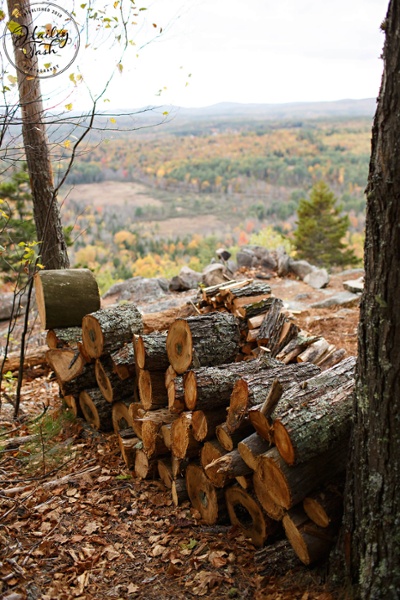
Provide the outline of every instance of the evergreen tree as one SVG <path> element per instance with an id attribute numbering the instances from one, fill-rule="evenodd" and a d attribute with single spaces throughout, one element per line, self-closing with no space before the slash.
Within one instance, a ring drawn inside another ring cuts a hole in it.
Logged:
<path id="1" fill-rule="evenodd" d="M 309 200 L 303 198 L 299 201 L 297 228 L 294 234 L 297 253 L 298 258 L 307 260 L 314 264 L 322 267 L 354 265 L 359 262 L 353 251 L 342 241 L 349 227 L 349 220 L 347 215 L 341 215 L 341 206 L 336 205 L 336 198 L 325 182 L 321 181 L 314 185 L 311 191 Z"/>

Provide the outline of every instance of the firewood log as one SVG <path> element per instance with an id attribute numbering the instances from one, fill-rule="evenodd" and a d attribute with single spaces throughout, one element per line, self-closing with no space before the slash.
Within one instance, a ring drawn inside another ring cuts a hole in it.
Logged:
<path id="1" fill-rule="evenodd" d="M 187 490 L 186 482 L 185 478 L 179 478 L 172 481 L 171 492 L 173 504 L 176 506 L 180 505 L 189 499 L 189 496 Z"/>
<path id="2" fill-rule="evenodd" d="M 141 403 L 136 402 L 132 402 L 129 406 L 129 412 L 132 418 L 132 427 L 136 433 L 137 437 L 142 438 L 142 420 L 144 415 L 146 411 L 142 407 Z"/>
<path id="3" fill-rule="evenodd" d="M 82 341 L 82 329 L 80 326 L 51 329 L 47 330 L 46 341 L 47 344 L 50 349 L 70 348 L 73 349 L 78 349 L 78 343 Z"/>
<path id="4" fill-rule="evenodd" d="M 112 362 L 110 357 L 104 357 L 101 359 L 96 359 L 95 364 L 95 373 L 97 384 L 105 399 L 111 403 L 123 398 L 129 397 L 133 399 L 135 382 L 133 377 L 128 380 L 121 380 L 116 373 L 113 372 L 112 367 Z"/>
<path id="5" fill-rule="evenodd" d="M 140 442 L 132 428 L 128 428 L 123 430 L 119 430 L 118 435 L 118 439 L 121 455 L 126 465 L 130 469 L 134 469 L 136 455 L 136 451 Z"/>
<path id="6" fill-rule="evenodd" d="M 171 458 L 169 457 L 158 458 L 157 464 L 159 477 L 166 487 L 166 488 L 171 489 L 173 480 Z"/>
<path id="7" fill-rule="evenodd" d="M 350 357 L 329 370 L 309 379 L 306 383 L 294 385 L 283 393 L 272 415 L 274 435 L 274 441 L 282 457 L 291 465 L 306 461 L 318 454 L 322 453 L 339 440 L 349 436 L 351 424 L 352 405 L 353 401 L 355 358 Z"/>
<path id="8" fill-rule="evenodd" d="M 70 410 L 75 417 L 81 416 L 82 414 L 79 403 L 79 401 L 76 396 L 72 395 L 67 395 L 63 397 L 63 402 L 64 400 L 65 404 Z"/>
<path id="9" fill-rule="evenodd" d="M 142 479 L 155 479 L 158 474 L 158 466 L 156 458 L 149 458 L 146 454 L 142 449 L 137 449 L 135 456 L 135 464 L 134 469 L 136 476 Z"/>
<path id="10" fill-rule="evenodd" d="M 82 355 L 77 348 L 75 350 L 70 348 L 62 348 L 58 349 L 51 349 L 46 352 L 46 360 L 47 362 L 55 373 L 59 382 L 63 383 L 74 379 L 83 372 L 86 364 L 86 362 Z"/>
<path id="11" fill-rule="evenodd" d="M 46 355 L 48 351 L 44 345 L 29 351 L 25 354 L 23 366 L 24 370 L 34 367 L 34 366 L 45 365 L 47 364 L 47 360 Z M 3 367 L 3 374 L 9 371 L 12 372 L 18 371 L 20 366 L 20 352 L 15 352 L 8 354 Z M 1 357 L 1 362 L 3 359 Z"/>
<path id="12" fill-rule="evenodd" d="M 245 476 L 239 476 L 235 478 L 235 480 L 239 485 L 242 489 L 249 491 L 253 489 L 253 486 L 252 475 L 249 475 Z"/>
<path id="13" fill-rule="evenodd" d="M 278 361 L 271 360 L 268 358 L 260 358 L 262 359 L 245 362 L 238 362 L 212 367 L 204 367 L 188 371 L 183 377 L 184 389 L 184 399 L 187 410 L 211 410 L 221 406 L 228 406 L 233 389 L 234 383 L 243 376 L 258 373 L 279 365 Z"/>
<path id="14" fill-rule="evenodd" d="M 165 373 L 165 385 L 166 389 L 168 389 L 170 382 L 174 380 L 178 375 L 171 365 L 167 368 L 167 369 Z"/>
<path id="15" fill-rule="evenodd" d="M 136 373 L 135 364 L 135 355 L 134 350 L 133 343 L 126 343 L 119 349 L 111 353 L 112 368 L 114 373 L 116 373 L 121 380 L 125 380 L 130 378 Z"/>
<path id="16" fill-rule="evenodd" d="M 145 410 L 153 410 L 157 408 L 168 406 L 168 394 L 165 385 L 164 373 L 160 371 L 149 371 L 141 369 L 138 369 L 137 376 L 139 396 L 141 404 Z"/>
<path id="17" fill-rule="evenodd" d="M 278 298 L 272 298 L 271 303 L 269 309 L 266 313 L 260 327 L 259 336 L 259 341 L 264 345 L 268 345 L 270 339 L 274 334 L 276 329 L 281 330 L 284 321 L 286 317 L 282 312 L 283 306 L 283 302 Z"/>
<path id="18" fill-rule="evenodd" d="M 268 536 L 276 530 L 276 525 L 263 511 L 259 504 L 251 493 L 236 485 L 226 489 L 225 494 L 227 507 L 230 520 L 233 526 L 237 526 L 244 535 L 250 538 L 255 546 L 259 547 L 263 546 Z"/>
<path id="19" fill-rule="evenodd" d="M 167 332 L 154 332 L 149 334 L 134 335 L 135 357 L 136 363 L 139 369 L 144 369 L 150 371 L 165 371 L 169 366 L 169 362 L 166 349 Z"/>
<path id="20" fill-rule="evenodd" d="M 245 299 L 250 298 L 257 297 L 261 296 L 262 300 L 266 296 L 271 295 L 271 286 L 263 282 L 254 280 L 246 285 L 240 286 L 232 286 L 228 289 L 225 298 L 225 304 L 234 309 L 238 306 L 234 303 L 239 299 Z"/>
<path id="21" fill-rule="evenodd" d="M 93 389 L 82 391 L 79 396 L 79 402 L 84 416 L 86 420 L 94 429 L 104 431 L 110 431 L 113 429 L 112 418 L 112 409 L 111 404 L 106 401 L 99 389 L 93 387 Z"/>
<path id="22" fill-rule="evenodd" d="M 346 352 L 344 348 L 336 350 L 333 353 L 325 358 L 320 363 L 321 370 L 324 371 L 334 366 L 343 360 L 346 354 Z"/>
<path id="23" fill-rule="evenodd" d="M 275 379 L 264 402 L 261 404 L 251 407 L 248 412 L 249 420 L 256 431 L 261 437 L 269 443 L 273 442 L 273 430 L 270 417 L 278 402 L 283 392 L 283 388 L 278 379 Z"/>
<path id="24" fill-rule="evenodd" d="M 284 364 L 288 364 L 293 361 L 295 361 L 298 355 L 302 352 L 310 345 L 318 340 L 320 338 L 317 336 L 312 336 L 308 335 L 305 331 L 300 331 L 297 336 L 292 339 L 280 350 L 276 356 L 276 358 L 283 362 Z"/>
<path id="25" fill-rule="evenodd" d="M 264 439 L 257 433 L 255 432 L 238 443 L 238 447 L 237 448 L 240 455 L 248 467 L 254 471 L 257 469 L 258 463 L 258 456 L 265 453 L 271 448 L 271 444 Z"/>
<path id="26" fill-rule="evenodd" d="M 207 412 L 199 410 L 193 411 L 191 425 L 194 437 L 197 441 L 202 442 L 210 439 L 215 436 L 217 426 L 221 424 L 225 418 L 226 412 L 224 408 L 220 408 L 213 411 Z"/>
<path id="27" fill-rule="evenodd" d="M 105 354 L 109 354 L 120 348 L 127 342 L 131 342 L 134 334 L 142 333 L 143 329 L 142 317 L 136 306 L 132 303 L 129 303 L 99 310 L 90 314 L 86 314 L 82 320 L 82 339 L 85 351 L 91 358 L 98 358 Z"/>
<path id="28" fill-rule="evenodd" d="M 262 480 L 258 472 L 253 473 L 253 484 L 254 492 L 260 504 L 264 510 L 267 515 L 272 519 L 276 521 L 281 521 L 286 513 L 285 509 L 274 501 L 269 491 L 268 485 Z"/>
<path id="29" fill-rule="evenodd" d="M 133 428 L 132 416 L 129 410 L 129 407 L 132 402 L 131 400 L 126 400 L 126 399 L 114 403 L 112 406 L 112 420 L 114 432 L 117 434 L 122 430 Z"/>
<path id="30" fill-rule="evenodd" d="M 193 433 L 191 426 L 192 414 L 191 412 L 183 412 L 173 423 L 171 429 L 171 439 L 172 441 L 171 448 L 173 455 L 180 459 L 183 459 L 187 457 L 192 457 L 198 455 L 202 446 L 200 442 L 195 439 Z"/>
<path id="31" fill-rule="evenodd" d="M 337 523 L 341 520 L 343 512 L 343 498 L 344 476 L 341 481 L 334 483 L 328 484 L 322 489 L 315 491 L 303 499 L 303 508 L 308 517 L 317 525 L 321 527 L 328 527 L 330 523 Z"/>
<path id="32" fill-rule="evenodd" d="M 239 350 L 239 341 L 240 337 L 238 323 L 235 317 L 231 314 L 218 312 L 205 315 L 200 315 L 176 320 L 169 329 L 166 344 L 169 361 L 176 372 L 181 374 L 191 367 L 210 366 L 233 362 Z"/>
<path id="33" fill-rule="evenodd" d="M 202 519 L 206 524 L 211 525 L 226 519 L 227 513 L 225 498 L 223 489 L 217 490 L 206 476 L 202 468 L 194 464 L 189 464 L 186 470 L 186 484 L 188 495 L 192 505 L 201 515 Z"/>
<path id="34" fill-rule="evenodd" d="M 168 453 L 169 449 L 165 443 L 161 431 L 162 425 L 167 422 L 172 423 L 177 417 L 177 415 L 173 415 L 165 410 L 160 410 L 156 411 L 152 411 L 145 414 L 142 419 L 142 433 L 143 449 L 146 453 L 148 457 L 159 456 Z"/>
<path id="35" fill-rule="evenodd" d="M 229 431 L 234 431 L 235 429 L 251 407 L 263 402 L 268 394 L 273 383 L 277 378 L 284 389 L 288 389 L 295 381 L 300 382 L 310 378 L 320 372 L 320 369 L 314 365 L 308 363 L 292 365 L 282 365 L 278 367 L 252 375 L 244 376 L 235 383 L 231 397 L 226 420 Z"/>
<path id="36" fill-rule="evenodd" d="M 241 457 L 237 449 L 235 449 L 230 452 L 215 460 L 205 467 L 205 473 L 216 487 L 224 487 L 229 480 L 241 476 L 246 476 L 252 473 L 252 469 L 248 467 Z"/>
<path id="37" fill-rule="evenodd" d="M 220 425 L 216 428 L 216 436 L 219 442 L 224 449 L 229 452 L 238 446 L 239 441 L 240 442 L 250 434 L 254 432 L 253 426 L 248 419 L 243 419 L 240 423 L 234 432 L 229 432 L 225 422 Z"/>
<path id="38" fill-rule="evenodd" d="M 268 488 L 270 495 L 277 504 L 288 510 L 300 502 L 312 491 L 316 489 L 340 473 L 345 472 L 348 450 L 348 440 L 343 440 L 323 454 L 315 457 L 309 461 L 292 467 L 287 465 L 275 447 L 259 457 L 257 473 L 260 478 Z"/>
<path id="39" fill-rule="evenodd" d="M 310 565 L 327 557 L 334 544 L 337 534 L 337 527 L 331 526 L 327 528 L 318 527 L 316 524 L 309 520 L 302 507 L 295 507 L 286 514 L 283 518 L 283 524 L 286 535 L 293 549 L 300 560 L 306 565 Z"/>
<path id="40" fill-rule="evenodd" d="M 329 347 L 329 343 L 323 337 L 318 340 L 310 345 L 302 352 L 297 356 L 297 362 L 309 362 L 316 363 L 320 357 L 321 357 L 325 354 Z"/>
<path id="41" fill-rule="evenodd" d="M 208 476 L 206 471 L 206 467 L 214 461 L 227 453 L 222 447 L 217 440 L 211 440 L 205 442 L 201 450 L 200 455 L 200 463 L 203 468 L 206 475 Z M 226 479 L 223 474 L 219 474 L 214 472 L 212 475 L 215 481 L 215 486 L 218 488 L 223 487 Z"/>
<path id="42" fill-rule="evenodd" d="M 39 271 L 35 276 L 36 301 L 40 319 L 43 329 L 50 329 L 77 326 L 81 326 L 82 318 L 87 314 L 96 311 L 100 308 L 100 298 L 98 286 L 92 272 L 88 269 L 60 269 Z"/>
<path id="43" fill-rule="evenodd" d="M 185 410 L 184 387 L 183 380 L 183 376 L 177 376 L 169 382 L 167 390 L 168 402 L 168 407 L 171 412 L 178 414 Z"/>
<path id="44" fill-rule="evenodd" d="M 97 384 L 95 375 L 94 364 L 86 364 L 83 369 L 81 373 L 73 379 L 66 381 L 60 381 L 57 376 L 58 383 L 60 387 L 60 390 L 63 396 L 71 395 L 79 397 L 80 392 L 86 389 L 90 389 L 96 387 Z"/>
<path id="45" fill-rule="evenodd" d="M 266 298 L 263 296 L 258 296 L 251 298 L 244 298 L 239 304 L 239 301 L 236 301 L 235 315 L 247 321 L 257 316 L 268 312 L 272 304 L 273 298 Z"/>

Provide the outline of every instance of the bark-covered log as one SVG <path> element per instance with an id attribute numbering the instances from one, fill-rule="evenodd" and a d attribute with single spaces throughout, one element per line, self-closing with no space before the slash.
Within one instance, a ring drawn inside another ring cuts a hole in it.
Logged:
<path id="1" fill-rule="evenodd" d="M 140 441 L 132 428 L 126 428 L 128 429 L 118 431 L 118 441 L 122 457 L 126 465 L 130 469 L 134 469 L 135 464 L 136 452 L 139 444 L 140 446 Z"/>
<path id="2" fill-rule="evenodd" d="M 47 360 L 46 355 L 48 351 L 44 345 L 25 353 L 23 366 L 24 370 L 34 367 L 34 366 L 45 365 L 47 364 Z M 20 362 L 20 352 L 14 353 L 15 352 L 8 354 L 8 355 L 5 361 L 3 371 L 5 373 L 9 371 L 14 372 L 19 370 Z M 4 359 L 2 357 L 1 361 Z"/>
<path id="3" fill-rule="evenodd" d="M 144 410 L 142 405 L 138 402 L 132 402 L 129 407 L 129 411 L 132 418 L 132 427 L 137 435 L 141 440 L 142 436 L 142 420 L 144 416 L 146 411 Z"/>
<path id="4" fill-rule="evenodd" d="M 113 429 L 112 416 L 112 409 L 111 404 L 106 401 L 98 388 L 93 388 L 93 389 L 82 391 L 79 396 L 79 402 L 84 416 L 86 420 L 94 429 L 104 431 L 110 431 Z"/>
<path id="5" fill-rule="evenodd" d="M 173 479 L 176 479 L 180 477 L 184 477 L 186 469 L 190 462 L 190 459 L 186 457 L 186 458 L 182 459 L 177 457 L 172 454 L 171 457 L 171 467 L 172 471 Z"/>
<path id="6" fill-rule="evenodd" d="M 63 400 L 68 409 L 70 409 L 70 410 L 75 417 L 81 416 L 82 414 L 80 407 L 78 398 L 76 396 L 72 395 L 67 395 L 63 397 Z"/>
<path id="7" fill-rule="evenodd" d="M 253 406 L 263 403 L 270 391 L 271 387 L 277 378 L 284 390 L 288 388 L 295 382 L 302 382 L 320 373 L 320 369 L 316 366 L 308 363 L 302 363 L 293 365 L 282 365 L 260 373 L 243 377 L 236 382 L 231 397 L 230 403 L 227 414 L 227 425 L 229 430 L 234 431 L 249 409 Z"/>
<path id="8" fill-rule="evenodd" d="M 167 309 L 163 311 L 152 313 L 143 314 L 143 333 L 148 334 L 154 332 L 166 331 L 177 318 L 184 318 L 192 315 L 197 312 L 194 306 L 188 304 L 181 306 Z"/>
<path id="9" fill-rule="evenodd" d="M 165 387 L 165 382 L 164 373 L 160 371 L 153 371 L 151 372 L 146 370 L 138 369 L 137 378 L 140 401 L 145 410 L 153 410 L 162 407 L 168 407 L 168 393 Z"/>
<path id="10" fill-rule="evenodd" d="M 271 443 L 273 439 L 273 429 L 271 423 L 270 416 L 275 408 L 283 392 L 283 388 L 278 379 L 275 379 L 265 400 L 262 404 L 251 407 L 248 412 L 249 420 L 256 431 L 261 437 L 269 443 Z"/>
<path id="11" fill-rule="evenodd" d="M 165 443 L 161 432 L 161 428 L 164 423 L 171 423 L 178 417 L 165 410 L 150 411 L 144 415 L 142 421 L 142 433 L 143 449 L 149 457 L 162 455 L 167 453 L 169 449 Z"/>
<path id="12" fill-rule="evenodd" d="M 225 493 L 227 507 L 230 520 L 233 526 L 237 526 L 245 536 L 250 538 L 255 546 L 259 547 L 263 546 L 269 534 L 276 530 L 276 524 L 266 515 L 264 515 L 263 511 L 259 504 L 250 492 L 247 491 L 236 485 L 227 489 Z"/>
<path id="13" fill-rule="evenodd" d="M 259 340 L 261 344 L 267 346 L 271 338 L 275 333 L 278 328 L 280 333 L 284 321 L 286 317 L 282 312 L 283 306 L 283 302 L 278 298 L 272 298 L 271 303 L 269 309 L 266 313 L 262 323 L 260 327 L 259 336 Z"/>
<path id="14" fill-rule="evenodd" d="M 238 451 L 240 455 L 249 468 L 251 468 L 254 472 L 257 468 L 258 464 L 258 456 L 265 453 L 271 448 L 271 444 L 264 439 L 256 432 L 249 436 L 238 443 Z"/>
<path id="15" fill-rule="evenodd" d="M 169 361 L 176 372 L 181 374 L 191 367 L 210 366 L 233 362 L 239 350 L 239 343 L 240 337 L 237 319 L 231 314 L 219 312 L 201 315 L 176 320 L 169 329 L 166 344 Z"/>
<path id="16" fill-rule="evenodd" d="M 94 364 L 86 364 L 83 369 L 83 370 L 78 376 L 71 380 L 63 382 L 59 380 L 58 381 L 60 388 L 60 390 L 63 396 L 72 395 L 79 397 L 80 392 L 86 389 L 90 389 L 96 387 L 97 384 L 95 375 Z"/>
<path id="17" fill-rule="evenodd" d="M 171 492 L 173 504 L 176 506 L 180 505 L 190 499 L 187 490 L 186 482 L 185 478 L 179 478 L 172 481 Z"/>
<path id="18" fill-rule="evenodd" d="M 224 408 L 221 408 L 210 412 L 206 412 L 199 410 L 193 411 L 191 424 L 194 438 L 198 441 L 201 442 L 208 440 L 215 436 L 217 426 L 223 422 L 226 416 L 226 412 Z"/>
<path id="19" fill-rule="evenodd" d="M 192 457 L 198 455 L 202 446 L 194 437 L 193 432 L 191 427 L 192 413 L 188 412 L 180 414 L 179 418 L 174 421 L 171 428 L 171 437 L 172 443 L 171 448 L 173 455 L 180 459 L 183 459 L 187 457 Z"/>
<path id="20" fill-rule="evenodd" d="M 204 367 L 192 370 L 186 373 L 183 378 L 184 383 L 185 403 L 188 410 L 211 410 L 221 406 L 228 406 L 235 382 L 243 376 L 252 374 L 271 369 L 277 363 L 266 358 L 242 362 L 238 362 L 210 367 Z"/>
<path id="21" fill-rule="evenodd" d="M 270 285 L 264 282 L 258 281 L 252 281 L 245 285 L 231 286 L 227 291 L 225 298 L 225 302 L 229 305 L 235 306 L 235 300 L 242 298 L 247 298 L 257 296 L 266 296 L 271 294 L 271 289 Z"/>
<path id="22" fill-rule="evenodd" d="M 184 391 L 183 376 L 177 376 L 169 382 L 167 390 L 168 402 L 168 407 L 171 412 L 178 414 L 185 410 L 186 406 L 185 405 Z"/>
<path id="23" fill-rule="evenodd" d="M 133 342 L 127 343 L 121 348 L 111 353 L 111 359 L 113 367 L 113 372 L 116 373 L 121 380 L 125 380 L 135 375 L 136 371 L 135 362 L 135 356 Z"/>
<path id="24" fill-rule="evenodd" d="M 169 365 L 166 347 L 167 332 L 154 332 L 149 334 L 136 335 L 134 339 L 135 351 L 135 358 L 138 368 L 153 371 L 161 371 L 165 372 Z"/>
<path id="25" fill-rule="evenodd" d="M 344 477 L 339 484 L 329 484 L 322 489 L 312 493 L 303 499 L 303 508 L 308 517 L 319 527 L 327 527 L 332 523 L 337 523 L 341 520 L 343 512 L 343 489 Z"/>
<path id="26" fill-rule="evenodd" d="M 310 362 L 315 363 L 328 351 L 329 345 L 325 338 L 321 338 L 310 345 L 302 352 L 297 356 L 297 362 Z"/>
<path id="27" fill-rule="evenodd" d="M 270 493 L 268 485 L 261 478 L 258 472 L 253 473 L 253 484 L 254 492 L 259 502 L 268 516 L 272 519 L 276 521 L 281 521 L 286 512 L 284 508 L 275 502 Z"/>
<path id="28" fill-rule="evenodd" d="M 186 484 L 188 495 L 193 507 L 200 512 L 203 521 L 208 525 L 212 525 L 219 521 L 226 519 L 227 513 L 226 504 L 223 490 L 217 490 L 206 476 L 202 468 L 194 464 L 188 464 L 186 471 Z"/>
<path id="29" fill-rule="evenodd" d="M 282 520 L 286 535 L 293 549 L 300 560 L 306 565 L 310 565 L 327 557 L 334 544 L 337 534 L 337 527 L 320 528 L 310 520 L 309 520 L 302 507 L 295 507 L 284 516 Z"/>
<path id="30" fill-rule="evenodd" d="M 129 407 L 132 402 L 133 401 L 126 400 L 115 402 L 112 406 L 112 419 L 114 432 L 117 434 L 121 431 L 133 428 L 132 416 L 129 410 Z"/>
<path id="31" fill-rule="evenodd" d="M 50 329 L 47 331 L 46 340 L 47 345 L 51 349 L 58 349 L 67 347 L 73 349 L 78 348 L 78 343 L 82 341 L 82 328 L 77 326 L 71 327 Z"/>
<path id="32" fill-rule="evenodd" d="M 216 436 L 219 442 L 224 449 L 229 452 L 238 446 L 239 441 L 240 442 L 254 431 L 252 425 L 248 419 L 243 419 L 240 423 L 234 432 L 229 432 L 225 422 L 220 425 L 216 428 Z"/>
<path id="33" fill-rule="evenodd" d="M 346 350 L 342 348 L 337 350 L 336 350 L 331 354 L 325 358 L 320 362 L 319 363 L 320 368 L 324 371 L 334 366 L 343 360 L 346 355 Z"/>
<path id="34" fill-rule="evenodd" d="M 125 304 L 99 310 L 86 315 L 82 320 L 82 339 L 85 351 L 91 358 L 98 358 L 105 354 L 109 354 L 120 348 L 127 342 L 131 342 L 134 334 L 142 333 L 143 329 L 142 317 L 136 306 L 132 303 Z"/>
<path id="35" fill-rule="evenodd" d="M 329 370 L 308 380 L 305 385 L 299 384 L 293 386 L 283 393 L 278 404 L 272 414 L 274 435 L 274 441 L 282 457 L 291 465 L 306 461 L 315 456 L 322 453 L 341 439 L 349 437 L 351 425 L 352 403 L 354 383 L 355 357 L 350 357 Z"/>
<path id="36" fill-rule="evenodd" d="M 70 381 L 78 376 L 83 372 L 86 362 L 84 358 L 77 348 L 75 350 L 70 348 L 63 348 L 59 349 L 51 349 L 46 352 L 46 359 L 48 363 L 57 376 L 58 381 L 62 383 Z"/>
<path id="37" fill-rule="evenodd" d="M 165 373 L 165 386 L 168 391 L 169 384 L 179 375 L 175 372 L 175 371 L 171 365 L 167 368 L 167 369 Z"/>
<path id="38" fill-rule="evenodd" d="M 257 470 L 258 475 L 268 488 L 270 495 L 276 503 L 287 510 L 303 500 L 308 494 L 339 474 L 345 472 L 348 450 L 348 440 L 344 440 L 339 444 L 333 447 L 323 454 L 314 458 L 307 462 L 292 467 L 287 464 L 280 455 L 277 448 L 273 448 L 263 455 L 260 455 Z"/>
<path id="39" fill-rule="evenodd" d="M 263 298 L 263 296 L 259 296 L 258 300 L 254 298 L 243 299 L 240 306 L 236 306 L 235 314 L 239 317 L 245 320 L 251 319 L 257 316 L 268 312 L 272 304 L 273 298 Z M 237 301 L 236 304 L 240 304 Z"/>
<path id="40" fill-rule="evenodd" d="M 317 341 L 320 338 L 317 336 L 309 336 L 305 331 L 300 331 L 297 336 L 291 340 L 280 350 L 276 356 L 276 358 L 286 364 L 296 360 L 297 356 L 302 352 L 310 345 Z"/>
<path id="41" fill-rule="evenodd" d="M 100 390 L 107 401 L 111 403 L 124 398 L 129 397 L 132 399 L 134 395 L 135 382 L 133 377 L 129 380 L 121 380 L 116 373 L 113 372 L 112 367 L 112 362 L 110 357 L 104 357 L 101 359 L 96 359 L 95 364 L 95 372 L 97 384 Z"/>
<path id="42" fill-rule="evenodd" d="M 246 476 L 252 473 L 252 469 L 248 467 L 241 457 L 237 449 L 234 450 L 215 460 L 213 462 L 206 466 L 205 471 L 206 474 L 215 486 L 224 487 L 228 480 L 242 476 Z"/>
<path id="43" fill-rule="evenodd" d="M 92 272 L 88 269 L 59 269 L 39 271 L 35 276 L 36 301 L 42 327 L 46 329 L 81 326 L 82 318 L 87 314 L 96 311 L 100 308 L 100 298 L 98 286 Z"/>

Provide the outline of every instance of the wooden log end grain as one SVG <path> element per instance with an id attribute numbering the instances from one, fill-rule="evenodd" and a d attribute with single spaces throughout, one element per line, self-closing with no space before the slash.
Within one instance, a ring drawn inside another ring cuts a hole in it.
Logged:
<path id="1" fill-rule="evenodd" d="M 168 358 L 171 365 L 177 374 L 182 374 L 188 369 L 192 362 L 193 354 L 193 343 L 191 330 L 186 320 L 182 319 L 177 319 L 170 327 L 167 335 L 166 346 Z"/>
<path id="2" fill-rule="evenodd" d="M 193 507 L 199 511 L 202 519 L 206 524 L 211 525 L 215 524 L 218 520 L 222 520 L 226 515 L 226 505 L 223 490 L 217 490 L 206 476 L 202 468 L 194 464 L 189 464 L 186 469 L 186 486 L 188 495 Z"/>
<path id="3" fill-rule="evenodd" d="M 36 300 L 41 324 L 44 329 L 50 329 L 77 326 L 81 326 L 82 320 L 85 315 L 100 310 L 100 298 L 98 286 L 92 272 L 88 269 L 60 269 L 39 271 L 35 276 L 35 284 Z"/>
<path id="4" fill-rule="evenodd" d="M 245 536 L 250 538 L 255 546 L 259 547 L 263 546 L 268 534 L 266 519 L 261 508 L 248 492 L 238 486 L 234 486 L 227 489 L 225 493 L 229 517 L 233 526 L 238 526 Z"/>
<path id="5" fill-rule="evenodd" d="M 185 478 L 180 478 L 172 481 L 171 492 L 173 504 L 176 506 L 182 505 L 185 501 L 189 500 L 189 496 L 187 491 L 186 482 Z"/>
<path id="6" fill-rule="evenodd" d="M 140 442 L 132 428 L 126 428 L 128 429 L 118 431 L 118 441 L 121 453 L 122 458 L 126 466 L 130 469 L 134 469 L 135 464 L 135 460 L 137 447 Z"/>
<path id="7" fill-rule="evenodd" d="M 86 420 L 95 430 L 110 431 L 113 429 L 112 416 L 112 409 L 111 404 L 106 401 L 99 390 L 97 388 L 89 390 L 82 391 L 79 396 L 79 402 L 84 416 Z"/>
<path id="8" fill-rule="evenodd" d="M 253 476 L 253 484 L 254 492 L 260 504 L 264 510 L 267 515 L 272 519 L 276 521 L 281 521 L 286 513 L 285 509 L 276 503 L 269 493 L 268 487 L 256 471 Z"/>
<path id="9" fill-rule="evenodd" d="M 126 430 L 133 427 L 132 417 L 129 408 L 130 402 L 119 401 L 112 405 L 112 420 L 114 432 L 117 434 L 121 431 Z"/>
<path id="10" fill-rule="evenodd" d="M 282 520 L 286 536 L 299 559 L 307 566 L 326 558 L 332 547 L 337 533 L 333 527 L 323 528 L 318 527 L 316 524 L 309 520 L 302 507 L 295 507 L 285 515 Z"/>
<path id="11" fill-rule="evenodd" d="M 139 369 L 144 369 L 152 371 L 164 371 L 168 368 L 169 364 L 166 347 L 167 332 L 154 332 L 149 334 L 135 335 L 134 337 L 135 355 L 136 364 Z"/>
<path id="12" fill-rule="evenodd" d="M 62 398 L 64 402 L 67 407 L 75 417 L 82 415 L 80 407 L 79 402 L 75 396 L 73 395 L 68 395 Z"/>
<path id="13" fill-rule="evenodd" d="M 86 362 L 80 353 L 78 349 L 61 348 L 59 349 L 51 349 L 46 352 L 46 359 L 48 363 L 57 376 L 58 381 L 62 383 L 70 381 L 82 373 Z"/>

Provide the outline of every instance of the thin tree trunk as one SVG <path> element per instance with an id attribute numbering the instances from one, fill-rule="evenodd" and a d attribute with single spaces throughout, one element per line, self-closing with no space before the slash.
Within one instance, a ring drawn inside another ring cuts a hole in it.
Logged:
<path id="1" fill-rule="evenodd" d="M 48 141 L 45 126 L 42 119 L 43 115 L 43 107 L 40 84 L 40 79 L 36 77 L 28 77 L 25 73 L 36 72 L 37 57 L 29 58 L 29 53 L 18 52 L 14 49 L 15 63 L 17 67 L 17 75 L 22 121 L 22 131 L 33 201 L 33 211 L 38 241 L 42 243 L 40 247 L 41 261 L 47 269 L 69 268 L 69 262 L 54 185 Z M 30 0 L 8 0 L 8 9 L 10 18 L 31 30 Z"/>

